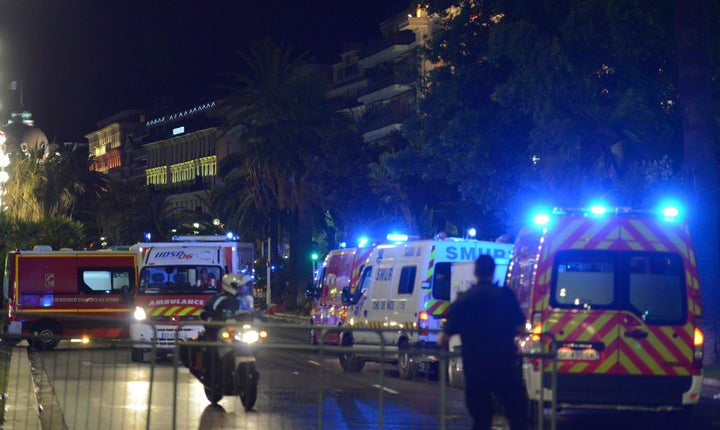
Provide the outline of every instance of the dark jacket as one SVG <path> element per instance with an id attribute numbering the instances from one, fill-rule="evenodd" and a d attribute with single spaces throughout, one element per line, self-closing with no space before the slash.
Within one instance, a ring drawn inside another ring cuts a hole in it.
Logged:
<path id="1" fill-rule="evenodd" d="M 217 321 L 223 321 L 230 318 L 233 318 L 239 309 L 239 305 L 234 296 L 223 292 L 213 296 L 208 300 L 203 308 L 204 314 L 206 318 L 210 318 Z"/>
<path id="2" fill-rule="evenodd" d="M 476 284 L 463 294 L 450 306 L 447 321 L 442 330 L 448 335 L 460 334 L 462 345 L 461 349 L 463 360 L 478 360 L 507 359 L 516 353 L 514 338 L 518 331 L 525 323 L 525 318 L 514 294 L 509 288 L 502 288 L 489 284 Z"/>

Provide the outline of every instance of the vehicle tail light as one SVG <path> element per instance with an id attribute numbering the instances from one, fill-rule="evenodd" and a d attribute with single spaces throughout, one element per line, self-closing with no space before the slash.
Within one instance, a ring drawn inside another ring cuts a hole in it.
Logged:
<path id="1" fill-rule="evenodd" d="M 419 333 L 421 336 L 425 336 L 429 335 L 429 313 L 423 311 L 419 313 L 418 318 L 418 323 Z"/>
<path id="2" fill-rule="evenodd" d="M 533 317 L 531 329 L 531 340 L 535 342 L 539 342 L 541 337 L 542 331 L 542 322 L 540 313 L 535 313 Z"/>
<path id="3" fill-rule="evenodd" d="M 697 369 L 701 368 L 703 359 L 704 351 L 704 334 L 699 327 L 695 327 L 693 335 L 693 343 L 694 347 L 693 360 L 693 367 Z"/>
<path id="4" fill-rule="evenodd" d="M 9 322 L 10 321 L 17 321 L 17 317 L 14 311 L 14 304 L 12 299 L 8 302 L 8 306 L 7 313 Z"/>

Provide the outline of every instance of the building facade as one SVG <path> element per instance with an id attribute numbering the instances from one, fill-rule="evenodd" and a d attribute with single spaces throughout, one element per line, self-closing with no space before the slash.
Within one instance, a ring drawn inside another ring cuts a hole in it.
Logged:
<path id="1" fill-rule="evenodd" d="M 424 8 L 418 7 L 412 15 L 404 12 L 384 21 L 380 25 L 380 37 L 368 41 L 363 47 L 353 46 L 349 47 L 340 55 L 341 61 L 333 65 L 333 83 L 328 93 L 330 98 L 342 101 L 345 107 L 344 111 L 359 124 L 365 142 L 370 143 L 380 140 L 401 129 L 402 123 L 414 113 L 416 105 L 425 77 L 432 67 L 431 63 L 425 59 L 422 49 L 427 43 L 435 21 L 429 16 Z"/>
<path id="2" fill-rule="evenodd" d="M 89 156 L 91 160 L 91 169 L 121 179 L 127 179 L 129 175 L 128 168 L 132 163 L 127 158 L 126 149 L 130 141 L 135 137 L 144 132 L 145 111 L 137 110 L 124 110 L 97 123 L 97 130 L 85 135 L 89 146 Z"/>

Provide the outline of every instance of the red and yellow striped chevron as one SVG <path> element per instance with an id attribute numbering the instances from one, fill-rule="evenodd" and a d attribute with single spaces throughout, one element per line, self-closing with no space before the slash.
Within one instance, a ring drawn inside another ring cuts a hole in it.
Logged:
<path id="1" fill-rule="evenodd" d="M 560 345 L 566 343 L 599 345 L 599 360 L 573 359 L 558 359 L 558 373 L 592 374 L 612 373 L 619 375 L 689 375 L 693 370 L 693 332 L 696 318 L 701 317 L 701 306 L 698 276 L 695 257 L 687 227 L 683 224 L 675 224 L 648 218 L 605 218 L 561 217 L 541 244 L 532 299 L 533 313 L 542 313 L 543 331 L 553 333 Z M 646 325 L 642 320 L 631 312 L 612 310 L 568 310 L 550 309 L 549 304 L 553 257 L 559 251 L 568 249 L 657 251 L 677 253 L 684 260 L 688 311 L 688 320 L 681 326 Z M 639 330 L 646 333 L 646 337 L 637 338 L 627 334 L 633 330 Z"/>
<path id="2" fill-rule="evenodd" d="M 558 373 L 592 373 L 596 374 L 611 373 L 623 375 L 667 375 L 676 376 L 689 375 L 693 357 L 692 344 L 693 324 L 687 323 L 681 327 L 655 326 L 642 325 L 642 329 L 649 332 L 648 338 L 638 340 L 624 335 L 629 328 L 625 322 L 630 318 L 639 322 L 634 315 L 626 312 L 606 311 L 585 311 L 565 312 L 553 311 L 545 321 L 545 330 L 556 334 L 556 340 L 561 346 L 564 342 L 585 343 L 604 346 L 599 352 L 599 360 L 558 360 Z M 550 370 L 550 365 L 545 369 Z"/>
<path id="3" fill-rule="evenodd" d="M 154 317 L 163 316 L 199 316 L 202 310 L 202 306 L 159 306 L 151 311 L 151 315 Z"/>

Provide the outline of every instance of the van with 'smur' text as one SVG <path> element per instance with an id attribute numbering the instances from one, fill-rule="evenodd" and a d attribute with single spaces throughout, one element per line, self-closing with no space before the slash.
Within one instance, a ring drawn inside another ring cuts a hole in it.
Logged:
<path id="1" fill-rule="evenodd" d="M 484 254 L 490 255 L 497 259 L 508 259 L 513 244 L 456 238 L 449 238 L 440 240 L 417 240 L 376 245 L 362 262 L 358 284 L 352 292 L 347 286 L 343 293 L 344 303 L 348 305 L 347 314 L 342 323 L 340 344 L 353 350 L 339 354 L 341 367 L 347 372 L 359 372 L 364 366 L 365 362 L 382 360 L 397 363 L 400 378 L 412 379 L 421 366 L 426 368 L 439 364 L 437 340 L 442 318 L 446 316 L 451 298 L 451 269 L 454 262 L 471 261 Z M 391 353 L 384 357 L 377 357 L 380 348 Z M 383 329 L 382 335 L 374 329 Z"/>

